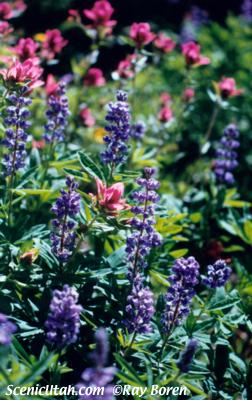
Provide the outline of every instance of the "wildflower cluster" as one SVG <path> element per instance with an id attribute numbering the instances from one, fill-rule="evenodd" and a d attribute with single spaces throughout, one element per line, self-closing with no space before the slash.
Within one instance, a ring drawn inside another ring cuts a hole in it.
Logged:
<path id="1" fill-rule="evenodd" d="M 80 210 L 80 195 L 76 191 L 78 186 L 71 177 L 67 177 L 66 182 L 68 189 L 67 191 L 62 189 L 61 194 L 52 208 L 52 212 L 57 216 L 52 222 L 53 227 L 55 231 L 51 234 L 51 238 L 52 252 L 56 255 L 60 262 L 64 263 L 67 262 L 71 255 L 73 250 L 76 237 L 74 230 L 76 223 L 73 218 L 77 216 Z"/>
<path id="2" fill-rule="evenodd" d="M 50 305 L 50 312 L 47 319 L 45 323 L 46 331 L 47 331 L 46 335 L 48 342 L 58 348 L 62 348 L 66 346 L 76 342 L 79 333 L 80 325 L 80 314 L 82 311 L 82 305 L 77 304 L 78 300 L 78 294 L 75 288 L 69 287 L 68 285 L 64 285 L 63 290 L 54 290 L 52 299 Z"/>

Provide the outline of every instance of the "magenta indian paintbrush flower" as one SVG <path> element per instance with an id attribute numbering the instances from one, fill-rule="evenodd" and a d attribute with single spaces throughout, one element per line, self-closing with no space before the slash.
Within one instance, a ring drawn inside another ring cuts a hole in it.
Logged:
<path id="1" fill-rule="evenodd" d="M 172 273 L 169 277 L 168 280 L 170 284 L 165 299 L 166 303 L 165 310 L 161 320 L 163 327 L 164 334 L 169 334 L 174 327 L 180 325 L 185 317 L 190 313 L 190 304 L 192 299 L 195 294 L 194 289 L 198 282 L 199 272 L 199 265 L 193 256 L 186 259 L 184 258 L 180 258 L 175 261 L 172 268 Z"/>
<path id="2" fill-rule="evenodd" d="M 101 328 L 95 333 L 96 347 L 95 351 L 91 354 L 91 358 L 94 364 L 94 366 L 85 369 L 81 376 L 82 380 L 76 387 L 78 391 L 81 392 L 81 388 L 86 387 L 101 387 L 105 389 L 102 395 L 98 394 L 91 395 L 79 394 L 79 400 L 90 400 L 91 397 L 94 400 L 113 400 L 113 386 L 111 383 L 115 375 L 116 371 L 115 367 L 105 367 L 108 357 L 109 350 L 109 346 L 106 329 Z"/>
<path id="3" fill-rule="evenodd" d="M 58 348 L 62 348 L 73 343 L 75 343 L 78 337 L 80 326 L 80 314 L 83 310 L 81 305 L 77 304 L 79 296 L 75 288 L 72 288 L 67 285 L 64 285 L 63 290 L 54 290 L 52 299 L 50 305 L 50 312 L 46 321 L 45 326 L 47 331 L 46 338 L 47 336 L 47 341 Z"/>
<path id="4" fill-rule="evenodd" d="M 74 219 L 78 214 L 80 210 L 80 195 L 76 191 L 78 185 L 71 176 L 66 178 L 66 184 L 69 190 L 61 190 L 61 195 L 53 206 L 51 211 L 57 216 L 52 222 L 54 230 L 50 237 L 51 241 L 52 250 L 60 262 L 64 263 L 68 261 L 71 256 L 75 244 L 76 234 L 74 230 L 76 226 Z"/>

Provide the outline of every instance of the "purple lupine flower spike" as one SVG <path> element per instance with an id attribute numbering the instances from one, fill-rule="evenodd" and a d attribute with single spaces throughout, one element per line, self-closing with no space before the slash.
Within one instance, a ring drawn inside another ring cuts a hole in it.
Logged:
<path id="1" fill-rule="evenodd" d="M 189 314 L 191 301 L 195 293 L 193 288 L 198 284 L 199 270 L 199 265 L 193 256 L 186 259 L 184 258 L 177 259 L 174 263 L 172 269 L 172 273 L 168 279 L 170 283 L 167 293 L 165 297 L 166 305 L 162 318 L 163 329 L 166 334 L 170 333 L 173 327 L 181 324 L 184 318 Z"/>
<path id="2" fill-rule="evenodd" d="M 179 368 L 182 373 L 186 373 L 189 371 L 190 365 L 192 362 L 196 352 L 198 345 L 198 344 L 197 340 L 191 339 L 188 343 L 184 351 L 181 353 L 180 358 L 177 363 L 177 367 Z"/>
<path id="3" fill-rule="evenodd" d="M 11 344 L 12 338 L 12 334 L 16 332 L 17 329 L 15 324 L 14 324 L 8 320 L 7 316 L 1 313 L 0 314 L 0 345 L 2 345 L 7 346 Z"/>
<path id="4" fill-rule="evenodd" d="M 237 154 L 236 149 L 241 145 L 237 139 L 239 138 L 239 131 L 234 124 L 230 124 L 224 131 L 223 137 L 220 139 L 219 147 L 216 152 L 217 158 L 214 162 L 214 170 L 217 181 L 221 183 L 232 185 L 235 181 L 233 171 L 238 165 L 237 158 Z"/>
<path id="5" fill-rule="evenodd" d="M 72 253 L 74 247 L 76 236 L 74 229 L 77 223 L 72 219 L 77 216 L 80 210 L 80 195 L 76 191 L 78 185 L 72 177 L 67 177 L 66 182 L 68 189 L 67 191 L 62 189 L 61 191 L 61 195 L 56 201 L 52 208 L 52 212 L 57 216 L 52 222 L 54 230 L 50 237 L 51 241 L 52 251 L 56 255 L 60 262 L 64 263 L 68 261 Z"/>
<path id="6" fill-rule="evenodd" d="M 196 41 L 197 39 L 198 33 L 201 26 L 207 23 L 208 19 L 208 15 L 206 11 L 201 8 L 197 6 L 192 6 L 183 22 L 182 29 L 180 34 L 181 42 L 184 43 L 191 41 Z"/>
<path id="7" fill-rule="evenodd" d="M 94 367 L 85 369 L 81 376 L 82 380 L 77 386 L 77 390 L 81 393 L 81 387 L 99 387 L 103 388 L 103 394 L 92 394 L 92 400 L 113 400 L 113 387 L 111 383 L 115 375 L 116 371 L 115 367 L 105 367 L 107 360 L 109 349 L 109 347 L 106 330 L 101 327 L 97 332 L 95 336 L 96 342 L 96 347 L 95 351 L 91 355 L 91 357 L 94 362 Z M 90 400 L 90 395 L 79 394 L 79 400 Z"/>
<path id="8" fill-rule="evenodd" d="M 131 125 L 130 132 L 130 136 L 134 139 L 138 141 L 142 140 L 144 135 L 146 131 L 146 127 L 144 123 L 140 121 L 136 123 Z"/>
<path id="9" fill-rule="evenodd" d="M 80 327 L 80 314 L 83 309 L 81 305 L 77 304 L 79 296 L 75 288 L 72 288 L 67 285 L 64 285 L 63 290 L 54 290 L 53 295 L 50 305 L 50 312 L 46 321 L 45 325 L 47 332 L 47 341 L 58 348 L 62 348 L 66 346 L 76 342 L 79 333 Z"/>
<path id="10" fill-rule="evenodd" d="M 49 98 L 48 102 L 49 108 L 46 112 L 46 116 L 48 120 L 47 124 L 45 126 L 45 130 L 46 132 L 43 137 L 47 143 L 55 143 L 63 141 L 64 139 L 65 130 L 67 125 L 67 119 L 70 114 L 68 102 L 68 99 L 66 95 L 66 84 L 64 81 L 60 81 L 56 94 L 52 94 Z"/>
<path id="11" fill-rule="evenodd" d="M 130 294 L 127 298 L 127 307 L 126 305 L 127 318 L 124 323 L 130 333 L 148 333 L 152 331 L 150 324 L 151 319 L 153 316 L 155 311 L 154 304 L 154 299 L 153 295 L 151 291 L 148 287 L 144 287 L 143 278 L 139 275 L 135 275 L 132 286 L 132 290 Z"/>
<path id="12" fill-rule="evenodd" d="M 225 261 L 221 259 L 216 261 L 213 265 L 209 265 L 207 268 L 207 276 L 203 276 L 202 279 L 202 283 L 208 287 L 213 289 L 224 286 L 230 277 L 232 270 L 226 263 Z"/>
<path id="13" fill-rule="evenodd" d="M 3 163 L 5 167 L 5 172 L 6 176 L 13 176 L 17 171 L 25 166 L 26 148 L 25 148 L 28 136 L 26 132 L 30 126 L 30 122 L 26 120 L 30 117 L 30 112 L 27 107 L 27 106 L 31 105 L 32 102 L 30 98 L 25 96 L 27 91 L 27 87 L 23 87 L 20 94 L 14 93 L 8 96 L 7 99 L 10 104 L 6 110 L 7 115 L 4 120 L 4 124 L 8 127 L 5 132 L 5 137 L 2 141 L 2 144 L 7 148 L 9 152 L 4 155 L 3 159 Z"/>
<path id="14" fill-rule="evenodd" d="M 107 147 L 101 154 L 101 159 L 103 163 L 108 164 L 112 166 L 116 166 L 125 162 L 127 157 L 128 149 L 127 143 L 129 139 L 130 135 L 130 121 L 131 117 L 128 103 L 127 102 L 127 94 L 122 91 L 118 91 L 116 97 L 117 101 L 113 103 L 109 103 L 107 111 L 106 120 L 109 124 L 104 128 L 108 133 L 103 139 Z"/>
<path id="15" fill-rule="evenodd" d="M 242 16 L 246 21 L 251 22 L 252 20 L 252 0 L 243 0 L 243 2 L 241 8 L 241 12 Z"/>
<path id="16" fill-rule="evenodd" d="M 147 266 L 146 258 L 149 254 L 152 248 L 161 245 L 161 238 L 154 228 L 155 222 L 155 204 L 159 201 L 159 197 L 156 191 L 159 186 L 159 182 L 152 177 L 155 173 L 155 169 L 146 167 L 144 170 L 144 177 L 136 179 L 138 184 L 142 189 L 134 192 L 131 197 L 137 203 L 130 210 L 136 215 L 129 221 L 134 231 L 127 239 L 126 246 L 127 259 L 129 264 L 128 277 L 131 281 L 139 270 L 140 271 Z"/>

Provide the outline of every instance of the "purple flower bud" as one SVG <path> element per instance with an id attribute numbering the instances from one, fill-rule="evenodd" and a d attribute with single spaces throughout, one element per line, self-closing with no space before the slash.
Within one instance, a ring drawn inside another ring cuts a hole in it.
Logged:
<path id="1" fill-rule="evenodd" d="M 185 350 L 181 353 L 179 361 L 177 362 L 177 366 L 180 370 L 182 373 L 186 373 L 189 371 L 190 365 L 192 362 L 196 352 L 198 346 L 198 342 L 195 340 L 193 339 L 189 341 Z"/>
<path id="2" fill-rule="evenodd" d="M 213 265 L 209 265 L 207 268 L 207 276 L 203 276 L 202 279 L 202 283 L 208 287 L 213 289 L 224 286 L 228 280 L 232 272 L 232 268 L 228 267 L 225 261 L 220 259 L 220 260 L 216 261 Z"/>
<path id="3" fill-rule="evenodd" d="M 75 289 L 68 286 L 69 285 L 64 285 L 63 290 L 54 290 L 52 300 L 50 306 L 50 312 L 46 321 L 45 326 L 47 330 L 47 338 L 48 342 L 55 346 L 59 348 L 69 345 L 76 342 L 79 333 L 80 325 L 80 313 L 83 311 L 82 306 L 77 304 L 79 295 Z"/>

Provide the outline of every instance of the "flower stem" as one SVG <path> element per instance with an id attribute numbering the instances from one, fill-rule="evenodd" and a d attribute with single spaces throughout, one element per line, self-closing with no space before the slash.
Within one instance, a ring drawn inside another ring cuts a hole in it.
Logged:
<path id="1" fill-rule="evenodd" d="M 212 134 L 212 131 L 216 122 L 218 114 L 220 109 L 218 104 L 216 103 L 215 107 L 214 107 L 210 121 L 208 127 L 207 132 L 206 130 L 205 141 L 207 142 L 209 141 Z"/>

